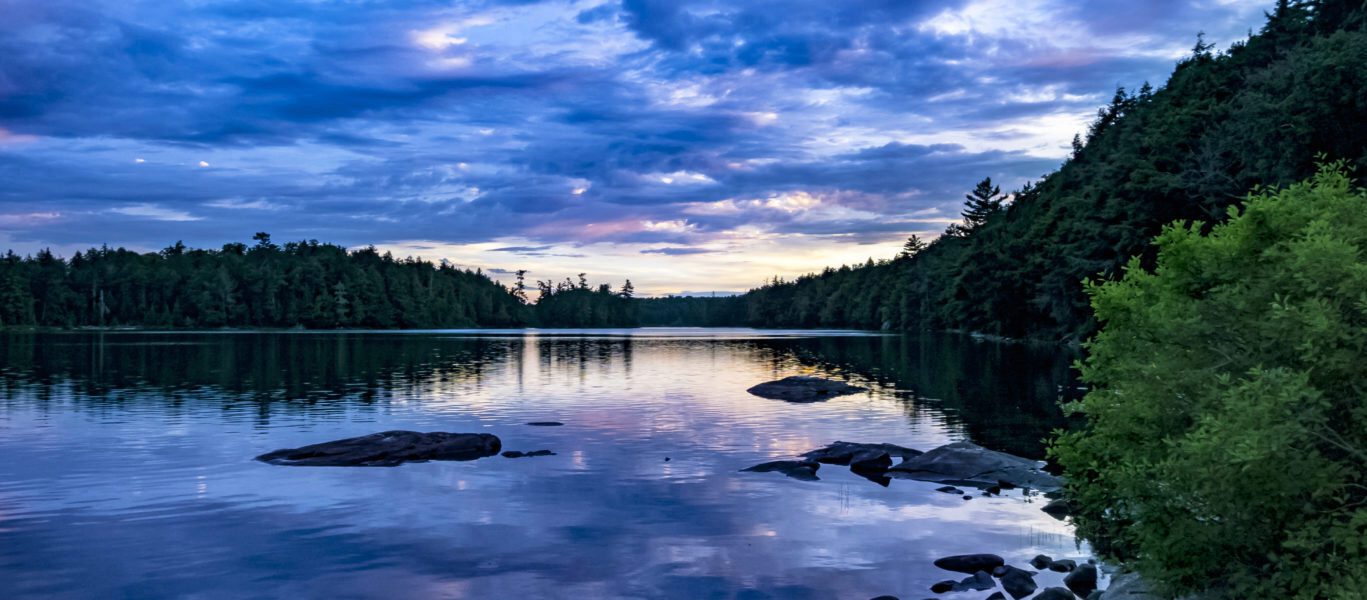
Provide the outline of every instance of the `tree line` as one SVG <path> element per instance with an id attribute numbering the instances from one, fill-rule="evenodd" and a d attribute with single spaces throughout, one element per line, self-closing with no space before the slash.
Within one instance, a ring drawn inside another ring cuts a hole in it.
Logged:
<path id="1" fill-rule="evenodd" d="M 0 326 L 73 328 L 131 326 L 161 328 L 267 327 L 272 328 L 422 328 L 560 326 L 635 326 L 631 282 L 616 292 L 604 287 L 591 290 L 581 274 L 580 284 L 541 282 L 543 300 L 535 305 L 527 300 L 521 271 L 515 287 L 505 287 L 482 272 L 413 258 L 399 259 L 370 247 L 355 250 L 311 240 L 277 245 L 267 233 L 257 233 L 253 245 L 230 243 L 217 250 L 192 249 L 179 242 L 154 254 L 101 246 L 63 259 L 46 250 L 22 258 L 11 251 L 0 257 Z"/>

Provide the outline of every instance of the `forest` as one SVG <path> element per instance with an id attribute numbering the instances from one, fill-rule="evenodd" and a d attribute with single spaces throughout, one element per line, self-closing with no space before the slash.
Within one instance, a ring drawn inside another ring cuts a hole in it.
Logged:
<path id="1" fill-rule="evenodd" d="M 83 327 L 213 328 L 228 327 L 287 328 L 425 328 L 555 326 L 620 326 L 634 323 L 630 281 L 618 292 L 603 286 L 592 290 L 581 274 L 579 283 L 542 281 L 542 302 L 529 304 L 520 272 L 515 287 L 505 287 L 479 271 L 380 253 L 371 247 L 354 250 L 315 241 L 275 244 L 268 233 L 257 233 L 253 245 L 230 243 L 217 250 L 189 249 L 179 242 L 155 254 L 105 247 L 76 253 L 67 260 L 45 251 L 23 258 L 11 252 L 0 258 L 0 326 L 69 328 Z"/>
<path id="2" fill-rule="evenodd" d="M 1062 342 L 1082 341 L 1097 328 L 1084 293 L 1084 281 L 1114 280 L 1131 256 L 1141 256 L 1144 267 L 1153 265 L 1152 238 L 1171 222 L 1218 221 L 1253 188 L 1286 186 L 1315 174 L 1317 162 L 1345 160 L 1349 168 L 1367 173 L 1367 36 L 1361 1 L 1279 2 L 1257 34 L 1220 52 L 1199 39 L 1189 56 L 1178 63 L 1167 84 L 1159 90 L 1144 82 L 1133 91 L 1118 89 L 1084 134 L 1074 139 L 1072 154 L 1058 170 L 1005 195 L 987 179 L 970 192 L 962 220 L 928 244 L 914 238 L 897 257 L 826 270 L 789 281 L 775 279 L 737 298 L 647 300 L 641 309 L 643 321 L 659 324 L 724 324 L 766 327 L 840 327 L 905 330 L 951 330 Z"/>

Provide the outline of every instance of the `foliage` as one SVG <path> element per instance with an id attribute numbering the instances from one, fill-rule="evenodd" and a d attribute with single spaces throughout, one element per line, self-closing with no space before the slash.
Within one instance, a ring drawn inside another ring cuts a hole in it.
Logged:
<path id="1" fill-rule="evenodd" d="M 1065 341 L 1082 340 L 1095 328 L 1081 282 L 1090 278 L 1114 279 L 1130 256 L 1141 255 L 1151 262 L 1150 242 L 1168 222 L 1222 219 L 1227 208 L 1255 185 L 1285 186 L 1314 174 L 1316 155 L 1324 154 L 1367 169 L 1367 37 L 1362 0 L 1280 2 L 1259 33 L 1217 55 L 1203 41 L 1176 68 L 1165 88 L 1156 91 L 1146 84 L 1133 94 L 1121 88 L 1097 117 L 1061 168 L 1011 195 L 1012 201 L 999 210 L 968 208 L 967 219 L 912 256 L 836 269 L 790 281 L 769 283 L 745 296 L 745 324 L 758 326 L 830 326 L 965 330 L 1010 337 Z M 989 180 L 973 196 L 995 197 Z"/>
<path id="2" fill-rule="evenodd" d="M 1086 429 L 1061 435 L 1052 451 L 1067 470 L 1081 534 L 1109 543 L 1111 553 L 1136 560 L 1140 569 L 1181 593 L 1213 585 L 1217 595 L 1241 598 L 1349 598 L 1367 588 L 1367 388 L 1367 192 L 1351 189 L 1341 162 L 1322 169 L 1311 181 L 1282 190 L 1257 192 L 1205 235 L 1201 225 L 1171 225 L 1157 239 L 1156 267 L 1150 272 L 1139 257 L 1130 261 L 1121 280 L 1089 286 L 1090 301 L 1104 327 L 1089 344 L 1082 372 L 1092 389 L 1076 407 L 1089 419 Z"/>
<path id="3" fill-rule="evenodd" d="M 340 246 L 310 241 L 275 245 L 267 234 L 256 234 L 254 246 L 231 242 L 218 250 L 189 249 L 180 242 L 157 253 L 143 254 L 119 248 L 92 249 L 62 260 L 46 250 L 26 259 L 10 253 L 0 258 L 0 326 L 80 327 L 85 326 L 134 326 L 172 328 L 206 327 L 407 328 L 444 327 L 508 327 L 534 325 L 544 321 L 555 326 L 619 326 L 635 324 L 634 308 L 623 294 L 576 292 L 533 305 L 528 304 L 520 271 L 517 286 L 507 289 L 480 272 L 409 258 L 400 260 L 371 248 L 350 251 Z"/>

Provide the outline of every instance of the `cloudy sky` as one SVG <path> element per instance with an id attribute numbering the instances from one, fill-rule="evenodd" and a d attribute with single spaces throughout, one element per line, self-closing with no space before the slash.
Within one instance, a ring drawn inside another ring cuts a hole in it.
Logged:
<path id="1" fill-rule="evenodd" d="M 28 253 L 47 246 L 64 255 L 99 243 L 153 251 L 175 242 L 214 247 L 268 230 L 278 241 L 310 239 L 383 249 L 502 273 L 524 267 L 543 280 L 587 271 L 593 281 L 631 280 L 646 293 L 745 289 L 767 278 L 893 255 L 907 235 L 933 236 L 956 218 L 963 193 L 987 175 L 1011 189 L 1059 166 L 1070 141 L 1119 85 L 1160 84 L 1202 29 L 1221 49 L 1259 26 L 1270 1 L 788 0 L 685 0 L 559 1 L 311 0 L 0 0 L 0 247 Z"/>

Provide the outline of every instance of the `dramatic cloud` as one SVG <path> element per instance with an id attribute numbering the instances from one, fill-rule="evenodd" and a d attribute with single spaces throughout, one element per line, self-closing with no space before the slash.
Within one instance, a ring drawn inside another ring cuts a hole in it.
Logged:
<path id="1" fill-rule="evenodd" d="M 847 2 L 681 0 L 276 2 L 247 1 L 0 0 L 0 244 L 25 252 L 48 246 L 65 253 L 103 243 L 151 251 L 175 242 L 214 246 L 267 230 L 280 240 L 311 238 L 450 260 L 502 276 L 522 267 L 545 279 L 586 270 L 594 280 L 632 278 L 646 294 L 695 289 L 742 289 L 774 274 L 787 276 L 872 256 L 892 256 L 906 235 L 934 236 L 957 217 L 963 192 L 986 175 L 1011 189 L 1058 166 L 1072 138 L 1119 85 L 1159 84 L 1203 29 L 1208 40 L 1225 46 L 1259 25 L 1269 1 L 1061 2 L 851 0 Z"/>

